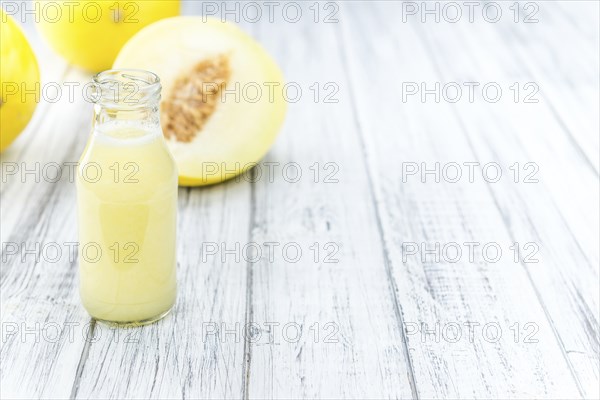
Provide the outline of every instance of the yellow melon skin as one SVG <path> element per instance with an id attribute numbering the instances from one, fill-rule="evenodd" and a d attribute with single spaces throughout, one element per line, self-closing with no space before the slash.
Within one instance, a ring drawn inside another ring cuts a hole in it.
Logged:
<path id="1" fill-rule="evenodd" d="M 206 123 L 190 142 L 183 142 L 170 138 L 166 140 L 179 168 L 179 184 L 183 186 L 198 186 L 214 184 L 231 178 L 243 172 L 263 158 L 273 143 L 284 121 L 287 105 L 283 95 L 284 82 L 282 72 L 272 58 L 256 41 L 233 24 L 206 17 L 176 17 L 159 21 L 143 29 L 128 41 L 115 60 L 113 68 L 136 68 L 152 71 L 160 77 L 162 85 L 162 102 L 168 99 L 178 78 L 195 64 L 225 54 L 229 60 L 231 73 L 224 97 L 220 97 L 215 110 Z M 256 97 L 257 91 L 250 91 L 250 96 L 244 96 L 243 87 L 262 86 L 262 95 Z M 236 87 L 240 97 L 235 97 Z"/>
<path id="2" fill-rule="evenodd" d="M 88 70 L 96 72 L 110 68 L 122 46 L 137 32 L 144 27 L 160 19 L 180 15 L 180 0 L 149 0 L 137 1 L 127 0 L 121 1 L 105 0 L 101 1 L 93 0 L 80 0 L 75 2 L 71 0 L 37 0 L 36 5 L 42 16 L 38 27 L 45 39 L 49 42 L 53 49 L 71 63 Z"/>
<path id="3" fill-rule="evenodd" d="M 40 97 L 40 75 L 37 60 L 23 32 L 14 20 L 0 9 L 0 150 L 1 151 L 8 147 L 27 125 L 33 114 Z"/>

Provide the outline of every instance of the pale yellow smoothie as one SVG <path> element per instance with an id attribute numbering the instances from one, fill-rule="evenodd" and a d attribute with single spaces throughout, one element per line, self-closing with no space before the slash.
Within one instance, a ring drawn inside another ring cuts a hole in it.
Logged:
<path id="1" fill-rule="evenodd" d="M 80 161 L 77 179 L 79 227 L 80 292 L 83 304 L 92 317 L 100 320 L 124 323 L 146 323 L 160 318 L 171 309 L 176 299 L 176 223 L 177 201 L 177 171 L 160 130 L 120 121 L 103 124 L 94 131 Z"/>

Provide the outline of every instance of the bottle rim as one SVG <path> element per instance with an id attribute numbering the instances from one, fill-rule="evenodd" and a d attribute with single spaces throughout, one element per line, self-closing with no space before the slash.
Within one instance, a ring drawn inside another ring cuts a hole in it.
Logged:
<path id="1" fill-rule="evenodd" d="M 93 78 L 93 84 L 94 92 L 93 101 L 101 105 L 110 106 L 117 108 L 132 108 L 147 107 L 156 103 L 160 100 L 161 82 L 158 75 L 150 71 L 139 69 L 111 69 L 97 73 Z"/>

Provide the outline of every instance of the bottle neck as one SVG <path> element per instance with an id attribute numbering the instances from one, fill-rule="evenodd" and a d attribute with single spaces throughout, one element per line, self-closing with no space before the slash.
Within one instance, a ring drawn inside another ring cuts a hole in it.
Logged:
<path id="1" fill-rule="evenodd" d="M 93 126 L 94 130 L 103 130 L 119 124 L 144 127 L 152 130 L 160 128 L 159 108 L 158 101 L 157 103 L 141 107 L 129 108 L 117 108 L 97 103 L 94 107 L 94 113 Z"/>
<path id="2" fill-rule="evenodd" d="M 94 81 L 96 92 L 94 109 L 93 132 L 105 132 L 112 129 L 126 126 L 136 129 L 136 128 L 151 132 L 160 130 L 159 106 L 161 85 L 158 76 L 150 72 L 138 70 L 108 70 L 100 73 L 94 77 Z"/>

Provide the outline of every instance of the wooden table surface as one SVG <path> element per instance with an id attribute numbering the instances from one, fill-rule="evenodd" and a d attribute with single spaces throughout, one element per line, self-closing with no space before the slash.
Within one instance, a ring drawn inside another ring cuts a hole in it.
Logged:
<path id="1" fill-rule="evenodd" d="M 437 3 L 354 2 L 278 4 L 271 23 L 264 2 L 260 19 L 248 8 L 238 23 L 268 49 L 285 72 L 290 100 L 285 126 L 263 163 L 247 176 L 212 187 L 179 190 L 178 247 L 179 300 L 172 313 L 158 323 L 138 328 L 118 328 L 92 322 L 78 301 L 75 190 L 68 166 L 78 160 L 90 131 L 91 107 L 80 91 L 91 75 L 68 64 L 46 47 L 31 23 L 25 26 L 38 55 L 47 92 L 26 132 L 2 155 L 1 218 L 1 398 L 505 398 L 599 398 L 599 195 L 599 2 L 475 2 L 471 21 L 464 3 L 439 3 L 439 22 L 422 10 Z M 185 2 L 184 14 L 202 14 L 203 2 Z M 302 16 L 294 23 L 297 4 Z"/>

